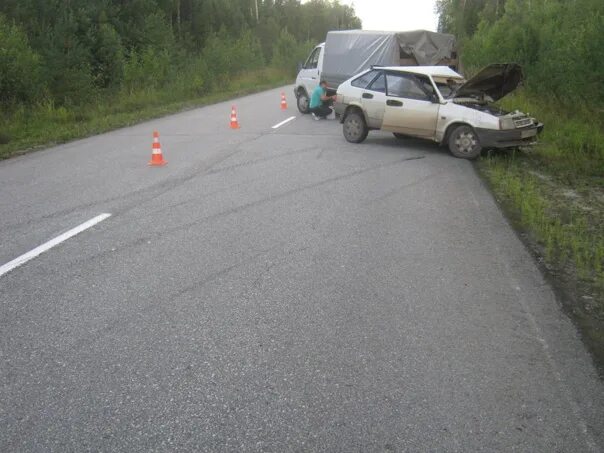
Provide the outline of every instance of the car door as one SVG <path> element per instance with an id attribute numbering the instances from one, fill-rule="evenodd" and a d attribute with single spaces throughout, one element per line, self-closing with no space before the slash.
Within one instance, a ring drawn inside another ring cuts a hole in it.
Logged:
<path id="1" fill-rule="evenodd" d="M 303 67 L 300 73 L 300 77 L 303 84 L 309 96 L 310 96 L 313 90 L 318 86 L 319 82 L 320 73 L 319 72 L 319 62 L 322 52 L 323 47 L 317 46 L 311 53 Z"/>
<path id="2" fill-rule="evenodd" d="M 382 129 L 407 135 L 428 138 L 434 138 L 440 105 L 435 99 L 435 91 L 428 77 L 414 74 L 398 72 L 386 72 L 386 96 Z"/>
<path id="3" fill-rule="evenodd" d="M 358 77 L 351 82 L 354 94 L 351 98 L 354 98 L 361 106 L 366 118 L 367 124 L 370 128 L 381 128 L 386 93 L 385 77 L 382 70 L 371 70 Z"/>
<path id="4" fill-rule="evenodd" d="M 367 124 L 370 128 L 381 128 L 384 115 L 384 106 L 386 102 L 386 79 L 384 71 L 379 71 L 379 73 L 362 93 L 361 105 L 366 116 Z"/>

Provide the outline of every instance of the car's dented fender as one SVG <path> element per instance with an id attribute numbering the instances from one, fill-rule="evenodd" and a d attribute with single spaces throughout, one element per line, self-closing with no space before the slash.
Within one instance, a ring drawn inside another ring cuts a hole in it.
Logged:
<path id="1" fill-rule="evenodd" d="M 344 122 L 348 113 L 354 110 L 356 110 L 363 115 L 366 121 L 365 113 L 360 102 L 353 100 L 351 102 L 347 103 L 340 102 L 336 102 L 334 106 L 336 116 L 339 118 L 340 123 Z"/>
<path id="2" fill-rule="evenodd" d="M 440 106 L 434 140 L 441 144 L 445 144 L 448 138 L 447 135 L 453 126 L 463 125 L 467 125 L 475 129 L 479 128 L 484 129 L 499 129 L 498 119 L 489 114 L 457 104 L 451 101 L 446 101 Z"/>

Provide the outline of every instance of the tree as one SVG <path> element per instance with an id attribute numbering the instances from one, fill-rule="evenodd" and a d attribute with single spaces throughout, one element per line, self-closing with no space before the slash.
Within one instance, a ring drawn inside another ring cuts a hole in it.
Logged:
<path id="1" fill-rule="evenodd" d="M 9 24 L 7 20 L 0 13 L 0 104 L 11 104 L 17 102 L 29 102 L 39 99 L 44 92 L 44 86 L 40 76 L 41 64 L 39 55 L 32 50 L 24 33 L 18 26 Z"/>
<path id="2" fill-rule="evenodd" d="M 93 62 L 92 69 L 94 76 L 95 84 L 101 88 L 115 87 L 121 85 L 124 75 L 124 66 L 125 62 L 124 53 L 120 38 L 117 32 L 110 23 L 101 23 L 94 37 L 94 43 L 92 51 L 93 57 Z"/>
<path id="3" fill-rule="evenodd" d="M 490 63 L 504 61 L 515 61 L 523 66 L 526 77 L 525 85 L 531 91 L 547 98 L 555 97 L 560 103 L 572 105 L 578 102 L 586 105 L 599 106 L 604 102 L 604 92 L 602 88 L 604 68 L 604 4 L 599 0 L 530 0 L 438 0 L 439 28 L 443 31 L 455 33 L 461 42 L 464 65 L 470 72 Z M 478 26 L 474 28 L 474 20 L 479 17 Z"/>

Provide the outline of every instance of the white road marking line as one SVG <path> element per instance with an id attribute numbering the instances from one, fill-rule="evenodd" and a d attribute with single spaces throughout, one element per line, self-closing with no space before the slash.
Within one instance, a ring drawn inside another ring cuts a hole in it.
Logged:
<path id="1" fill-rule="evenodd" d="M 53 247 L 82 232 L 103 221 L 112 215 L 111 214 L 103 213 L 60 235 L 7 263 L 1 266 L 0 267 L 0 277 L 5 274 L 34 258 L 47 251 Z"/>
<path id="2" fill-rule="evenodd" d="M 296 116 L 292 116 L 287 119 L 273 126 L 272 125 L 272 129 L 276 129 L 293 120 L 297 117 Z"/>

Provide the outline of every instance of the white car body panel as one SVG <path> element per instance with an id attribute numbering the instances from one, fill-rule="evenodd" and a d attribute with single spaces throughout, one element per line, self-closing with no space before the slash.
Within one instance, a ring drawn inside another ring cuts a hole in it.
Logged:
<path id="1" fill-rule="evenodd" d="M 409 135 L 428 138 L 433 138 L 437 125 L 437 121 L 439 113 L 439 106 L 429 101 L 425 101 L 412 99 L 404 99 L 388 96 L 386 100 L 402 102 L 403 106 L 397 107 L 386 105 L 385 110 L 383 123 L 381 129 L 389 131 Z"/>
<path id="2" fill-rule="evenodd" d="M 361 96 L 361 105 L 367 116 L 369 124 L 378 125 L 383 124 L 385 114 L 385 110 L 383 107 L 385 103 L 387 98 L 385 93 L 376 92 L 371 94 L 375 97 L 372 99 L 363 99 Z"/>
<path id="3" fill-rule="evenodd" d="M 445 133 L 447 129 L 451 124 L 460 123 L 468 124 L 474 128 L 495 129 L 499 129 L 499 119 L 487 113 L 483 112 L 457 104 L 448 100 L 439 105 L 439 121 L 434 136 L 434 140 L 438 142 L 442 142 Z"/>

